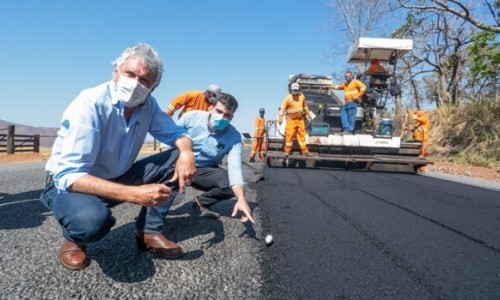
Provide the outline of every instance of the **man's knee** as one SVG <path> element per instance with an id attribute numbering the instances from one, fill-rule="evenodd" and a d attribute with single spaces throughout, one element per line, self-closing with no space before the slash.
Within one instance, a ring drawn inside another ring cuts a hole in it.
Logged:
<path id="1" fill-rule="evenodd" d="M 71 221 L 67 222 L 66 232 L 73 241 L 83 243 L 95 242 L 103 238 L 107 234 L 116 223 L 116 219 L 111 214 L 110 209 L 104 209 L 100 210 L 81 210 L 68 217 Z"/>

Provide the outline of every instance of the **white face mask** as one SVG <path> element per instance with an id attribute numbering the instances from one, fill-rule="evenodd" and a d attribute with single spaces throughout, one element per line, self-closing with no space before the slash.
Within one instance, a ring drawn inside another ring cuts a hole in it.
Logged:
<path id="1" fill-rule="evenodd" d="M 122 75 L 121 74 L 116 85 L 116 93 L 119 101 L 123 102 L 126 107 L 135 107 L 143 103 L 151 90 L 136 80 Z"/>

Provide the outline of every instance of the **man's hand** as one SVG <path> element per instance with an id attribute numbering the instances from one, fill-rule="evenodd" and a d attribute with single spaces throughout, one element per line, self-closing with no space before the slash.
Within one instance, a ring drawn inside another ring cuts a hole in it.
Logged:
<path id="1" fill-rule="evenodd" d="M 234 217 L 237 215 L 238 211 L 240 211 L 243 213 L 240 219 L 240 221 L 244 223 L 248 221 L 249 221 L 255 224 L 255 221 L 252 216 L 250 208 L 245 198 L 244 197 L 240 197 L 235 205 L 231 216 Z"/>
<path id="2" fill-rule="evenodd" d="M 130 194 L 134 195 L 130 202 L 143 206 L 149 207 L 156 206 L 163 204 L 169 199 L 173 192 L 171 188 L 163 184 L 145 184 L 145 185 L 130 187 L 134 190 Z"/>
<path id="3" fill-rule="evenodd" d="M 190 186 L 195 179 L 196 173 L 195 158 L 193 152 L 189 150 L 180 151 L 179 157 L 176 164 L 174 176 L 172 178 L 169 182 L 174 182 L 178 180 L 179 187 L 179 191 L 183 194 L 185 190 L 185 186 Z"/>

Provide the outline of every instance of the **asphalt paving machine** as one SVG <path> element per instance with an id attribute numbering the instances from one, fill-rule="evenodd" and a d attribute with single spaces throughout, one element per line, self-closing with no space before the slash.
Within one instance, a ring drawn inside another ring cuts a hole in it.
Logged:
<path id="1" fill-rule="evenodd" d="M 279 125 L 276 120 L 267 120 L 266 143 L 266 162 L 269 167 L 304 167 L 311 168 L 325 166 L 348 168 L 364 168 L 376 171 L 418 172 L 418 168 L 432 163 L 425 158 L 418 157 L 422 146 L 420 142 L 402 141 L 401 136 L 396 136 L 392 127 L 392 120 L 381 118 L 388 98 L 398 96 L 400 91 L 394 75 L 396 70 L 397 59 L 412 49 L 412 40 L 403 39 L 361 38 L 351 48 L 349 52 L 349 63 L 364 64 L 365 70 L 371 59 L 377 58 L 381 64 L 386 64 L 393 67 L 393 71 L 383 76 L 366 76 L 363 71 L 362 79 L 367 85 L 367 93 L 371 104 L 363 107 L 357 107 L 355 135 L 345 135 L 341 134 L 340 114 L 343 103 L 328 86 L 332 84 L 332 78 L 328 76 L 308 74 L 298 74 L 289 76 L 288 86 L 295 82 L 299 83 L 302 93 L 306 96 L 309 109 L 315 116 L 311 122 L 306 122 L 307 133 L 306 140 L 309 151 L 313 156 L 302 156 L 295 140 L 291 154 L 287 157 L 283 156 L 286 121 Z M 370 126 L 366 126 L 365 108 L 370 110 L 369 116 L 373 121 Z"/>

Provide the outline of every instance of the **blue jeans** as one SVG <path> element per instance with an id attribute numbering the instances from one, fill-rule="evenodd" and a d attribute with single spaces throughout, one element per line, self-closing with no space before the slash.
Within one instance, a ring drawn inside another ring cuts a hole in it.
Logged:
<path id="1" fill-rule="evenodd" d="M 108 233 L 117 221 L 112 215 L 111 208 L 124 202 L 103 199 L 92 195 L 75 192 L 59 193 L 51 180 L 46 186 L 39 200 L 52 211 L 55 218 L 61 225 L 64 237 L 68 240 L 80 244 L 99 241 Z M 177 149 L 171 149 L 145 158 L 134 163 L 126 173 L 117 178 L 110 180 L 111 181 L 127 185 L 138 185 L 150 183 L 162 183 L 171 187 L 174 191 L 169 199 L 163 205 L 152 207 L 142 207 L 136 220 L 136 229 L 149 234 L 155 234 L 160 233 L 164 225 L 164 219 L 172 203 L 178 189 L 177 183 L 168 183 L 174 174 L 175 166 L 179 153 Z"/>
<path id="2" fill-rule="evenodd" d="M 347 131 L 351 132 L 354 130 L 356 118 L 357 108 L 357 103 L 354 101 L 349 101 L 351 102 L 346 102 L 343 106 L 341 110 L 341 120 L 343 131 Z"/>

